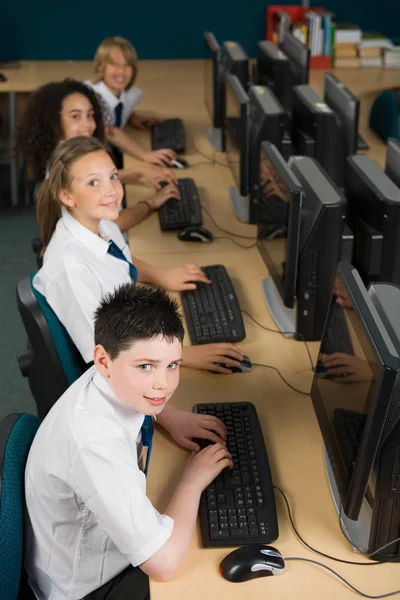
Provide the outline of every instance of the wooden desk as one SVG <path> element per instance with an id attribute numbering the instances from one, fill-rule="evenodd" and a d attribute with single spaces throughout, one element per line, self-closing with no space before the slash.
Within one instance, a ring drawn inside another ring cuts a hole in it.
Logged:
<path id="1" fill-rule="evenodd" d="M 274 371 L 256 366 L 252 373 L 223 376 L 182 368 L 180 385 L 173 399 L 175 405 L 190 411 L 196 402 L 251 401 L 257 408 L 269 456 L 273 479 L 288 495 L 296 524 L 300 532 L 309 543 L 321 550 L 347 560 L 364 560 L 352 551 L 340 532 L 337 514 L 332 501 L 325 473 L 322 441 L 310 399 L 287 388 Z M 353 600 L 355 595 L 328 573 L 315 566 L 297 562 L 287 563 L 287 572 L 282 575 L 235 585 L 222 580 L 217 570 L 219 562 L 231 550 L 227 549 L 202 549 L 197 528 L 189 551 L 174 580 L 167 583 L 151 582 L 151 600 L 199 600 L 220 598 L 234 600 L 286 600 L 293 598 L 308 600 Z M 307 391 L 310 387 L 312 375 L 304 344 L 258 328 L 245 315 L 246 339 L 240 345 L 253 361 L 272 365 L 278 368 L 289 382 L 300 390 Z M 298 556 L 318 560 L 335 569 L 362 590 L 372 595 L 399 588 L 399 566 L 384 565 L 370 568 L 336 564 L 309 552 L 297 541 L 291 529 L 282 499 L 276 494 L 280 535 L 274 545 L 286 556 Z M 261 280 L 267 273 L 256 249 L 240 253 L 224 253 L 223 260 L 233 280 L 241 306 L 266 326 L 276 328 L 264 303 L 261 288 Z M 165 508 L 175 486 L 187 454 L 171 442 L 161 431 L 157 430 L 148 482 L 148 492 L 151 499 L 161 511 Z M 149 254 L 140 256 L 160 266 L 178 266 L 183 257 L 178 253 L 173 255 Z M 218 254 L 204 253 L 201 245 L 195 253 L 187 254 L 184 259 L 201 264 L 218 261 Z M 310 348 L 315 358 L 318 348 L 318 343 L 311 343 Z"/>

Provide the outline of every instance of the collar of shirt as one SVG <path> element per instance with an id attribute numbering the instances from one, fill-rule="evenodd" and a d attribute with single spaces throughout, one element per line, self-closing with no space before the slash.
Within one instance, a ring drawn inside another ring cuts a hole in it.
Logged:
<path id="1" fill-rule="evenodd" d="M 69 212 L 67 208 L 63 205 L 62 210 L 62 222 L 72 236 L 79 240 L 79 242 L 85 245 L 89 250 L 97 255 L 101 258 L 107 254 L 110 240 L 110 236 L 106 229 L 105 224 L 101 220 L 99 226 L 99 235 L 95 234 L 86 227 L 77 221 Z"/>
<path id="2" fill-rule="evenodd" d="M 113 111 L 117 105 L 121 102 L 124 104 L 126 101 L 126 90 L 122 91 L 119 97 L 116 97 L 107 86 L 104 82 L 105 81 L 101 81 L 93 85 L 93 88 L 102 95 L 105 100 Z"/>
<path id="3" fill-rule="evenodd" d="M 129 419 L 130 427 L 129 426 L 130 433 L 135 435 L 139 434 L 141 428 L 146 416 L 121 401 L 116 395 L 106 380 L 97 370 L 95 366 L 91 368 L 96 370 L 92 380 L 93 383 L 101 395 L 107 402 L 113 406 L 117 413 L 124 421 Z M 134 431 L 132 425 L 134 422 Z"/>

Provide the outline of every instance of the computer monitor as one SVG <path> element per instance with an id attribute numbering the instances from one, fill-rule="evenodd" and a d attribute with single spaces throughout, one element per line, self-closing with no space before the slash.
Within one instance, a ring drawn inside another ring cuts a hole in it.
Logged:
<path id="1" fill-rule="evenodd" d="M 249 77 L 249 57 L 243 49 L 240 44 L 234 41 L 224 41 L 222 48 L 222 60 L 223 70 L 225 74 L 232 74 L 237 76 L 244 89 L 247 88 Z"/>
<path id="2" fill-rule="evenodd" d="M 399 353 L 400 345 L 400 321 L 399 316 L 400 288 L 386 284 L 378 284 L 371 287 L 368 293 L 356 269 L 348 262 L 339 263 L 312 386 L 311 397 L 324 442 L 327 472 L 331 491 L 347 537 L 356 548 L 368 555 L 399 536 L 400 509 L 398 494 L 400 490 L 400 435 Z M 385 560 L 399 555 L 400 544 L 396 542 L 375 555 L 374 560 Z"/>
<path id="3" fill-rule="evenodd" d="M 251 86 L 247 95 L 235 75 L 228 75 L 226 81 L 226 123 L 225 132 L 228 163 L 233 175 L 236 185 L 230 188 L 230 197 L 233 210 L 239 219 L 244 222 L 257 223 L 258 219 L 260 150 L 262 141 L 269 141 L 275 144 L 287 160 L 291 154 L 291 140 L 287 133 L 285 126 L 286 115 L 283 108 L 269 89 L 263 86 Z"/>
<path id="4" fill-rule="evenodd" d="M 221 48 L 213 33 L 207 31 L 203 33 L 205 54 L 204 57 L 204 98 L 206 107 L 212 124 L 208 129 L 208 136 L 213 146 L 216 150 L 222 150 L 223 105 L 223 87 L 222 64 L 222 55 Z"/>
<path id="5" fill-rule="evenodd" d="M 324 101 L 331 107 L 335 114 L 337 119 L 341 140 L 341 151 L 347 156 L 352 155 L 357 153 L 358 136 L 359 112 L 360 103 L 358 98 L 334 75 L 330 73 L 325 73 Z"/>
<path id="6" fill-rule="evenodd" d="M 309 85 L 300 85 L 293 88 L 292 123 L 292 136 L 295 152 L 300 155 L 312 157 L 317 160 L 337 185 L 343 186 L 343 168 L 340 169 L 341 162 L 340 157 L 337 153 L 339 141 L 339 133 L 335 115 L 333 111 L 316 93 Z"/>
<path id="7" fill-rule="evenodd" d="M 291 111 L 291 101 L 293 82 L 292 67 L 289 59 L 277 46 L 270 41 L 258 41 L 257 48 L 256 77 L 256 84 L 269 87 L 287 112 Z"/>
<path id="8" fill-rule="evenodd" d="M 246 197 L 249 190 L 249 126 L 250 100 L 239 80 L 235 75 L 227 74 L 225 82 L 225 96 L 226 100 L 225 119 L 225 130 L 227 161 L 235 182 L 239 196 Z"/>
<path id="9" fill-rule="evenodd" d="M 295 331 L 308 340 L 320 340 L 322 334 L 330 300 L 330 295 L 337 267 L 342 253 L 346 206 L 346 199 L 341 191 L 333 182 L 321 166 L 313 159 L 306 157 L 292 157 L 288 163 L 301 185 L 304 192 L 301 219 L 299 257 L 297 283 L 297 309 L 295 315 Z"/>
<path id="10" fill-rule="evenodd" d="M 279 294 L 285 307 L 293 308 L 295 304 L 297 276 L 297 269 L 299 254 L 300 227 L 303 192 L 300 184 L 275 146 L 268 142 L 263 142 L 261 147 L 259 171 L 260 175 L 259 218 L 257 238 L 257 247 L 269 271 L 269 278 L 263 283 L 264 287 L 271 286 L 271 280 Z M 264 294 L 269 297 L 267 289 Z"/>
<path id="11" fill-rule="evenodd" d="M 399 140 L 392 138 L 388 138 L 387 149 L 385 171 L 386 175 L 389 177 L 396 186 L 400 187 L 400 144 Z"/>
<path id="12" fill-rule="evenodd" d="M 308 84 L 309 78 L 310 50 L 306 45 L 296 38 L 289 32 L 284 32 L 283 40 L 279 45 L 280 50 L 286 55 L 289 60 L 291 73 L 290 78 L 290 85 L 291 87 L 299 85 Z M 291 111 L 291 104 L 292 98 L 289 98 L 288 105 L 284 108 L 290 113 Z"/>
<path id="13" fill-rule="evenodd" d="M 355 155 L 347 158 L 346 179 L 346 194 L 349 204 L 349 221 L 355 235 L 355 245 L 353 257 L 353 261 L 365 283 L 373 281 L 380 281 L 400 284 L 400 190 L 378 166 L 375 162 L 366 155 Z"/>

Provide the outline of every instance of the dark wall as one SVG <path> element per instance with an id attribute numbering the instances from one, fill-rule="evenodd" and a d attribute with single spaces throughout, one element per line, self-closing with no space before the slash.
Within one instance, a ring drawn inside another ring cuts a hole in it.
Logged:
<path id="1" fill-rule="evenodd" d="M 202 32 L 207 29 L 212 30 L 220 41 L 234 39 L 241 43 L 249 54 L 254 56 L 256 42 L 265 36 L 265 0 L 183 0 L 179 2 L 160 0 L 122 0 L 118 2 L 85 0 L 4 0 L 0 9 L 0 60 L 21 58 L 26 59 L 91 59 L 100 40 L 111 35 L 120 35 L 128 38 L 136 47 L 141 58 L 198 58 L 202 56 Z M 327 0 L 325 6 L 336 13 L 339 21 L 355 21 L 364 28 L 378 30 L 390 36 L 400 36 L 400 1 L 394 0 Z"/>

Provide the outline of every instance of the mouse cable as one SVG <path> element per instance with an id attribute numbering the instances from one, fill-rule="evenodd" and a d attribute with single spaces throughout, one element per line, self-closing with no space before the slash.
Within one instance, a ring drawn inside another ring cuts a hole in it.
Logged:
<path id="1" fill-rule="evenodd" d="M 229 168 L 227 164 L 216 160 L 215 155 L 217 151 L 213 150 L 212 156 L 210 156 L 201 151 L 193 144 L 193 146 L 196 152 L 207 159 L 208 159 L 208 163 L 205 164 L 210 164 L 213 166 L 217 165 L 225 168 Z"/>
<path id="2" fill-rule="evenodd" d="M 269 327 L 265 326 L 260 323 L 248 312 L 244 309 L 241 309 L 241 312 L 247 316 L 259 327 L 267 331 L 284 335 L 293 335 L 299 338 L 304 342 L 305 346 L 311 365 L 311 369 L 313 369 L 314 365 L 311 353 L 309 347 L 305 338 L 303 335 L 293 332 L 289 332 L 273 329 Z"/>
<path id="3" fill-rule="evenodd" d="M 253 248 L 257 245 L 256 242 L 250 245 L 245 245 L 241 244 L 235 240 L 227 236 L 217 236 L 219 237 L 214 237 L 214 240 L 225 239 L 230 241 L 239 247 L 245 249 L 249 249 Z"/>
<path id="4" fill-rule="evenodd" d="M 298 557 L 288 557 L 283 559 L 286 561 L 299 561 L 314 564 L 327 570 L 333 574 L 343 582 L 347 586 L 353 591 L 357 594 L 365 598 L 372 599 L 381 599 L 386 598 L 400 594 L 400 589 L 388 593 L 377 595 L 370 595 L 363 592 L 358 589 L 354 586 L 340 574 L 330 567 L 318 561 L 306 558 Z"/>
<path id="5" fill-rule="evenodd" d="M 208 216 L 214 225 L 218 229 L 224 233 L 225 233 L 231 236 L 238 237 L 244 239 L 252 240 L 256 240 L 256 237 L 252 236 L 248 236 L 240 234 L 235 233 L 227 230 L 218 225 L 208 209 L 202 204 L 201 203 L 201 207 Z"/>
<path id="6" fill-rule="evenodd" d="M 309 392 L 305 392 L 298 389 L 289 383 L 281 373 L 275 366 L 259 363 L 253 363 L 253 366 L 257 366 L 273 370 L 275 371 L 286 385 L 294 391 L 300 394 L 308 396 L 311 394 Z"/>
<path id="7" fill-rule="evenodd" d="M 393 562 L 399 562 L 396 560 L 394 561 L 390 560 L 383 562 L 363 562 L 351 561 L 339 558 L 323 552 L 310 545 L 301 535 L 296 527 L 288 499 L 286 493 L 281 488 L 273 484 L 273 488 L 281 494 L 285 503 L 290 524 L 296 536 L 303 545 L 312 552 L 329 559 L 344 564 L 348 564 L 358 566 L 368 566 L 366 567 L 378 566 Z M 373 553 L 367 555 L 362 551 L 356 548 L 360 553 L 368 557 L 370 557 L 379 552 L 387 546 L 399 540 L 398 538 L 383 546 Z M 354 547 L 354 544 L 348 539 L 347 535 L 345 535 L 348 542 Z M 341 524 L 341 513 L 339 519 Z"/>

